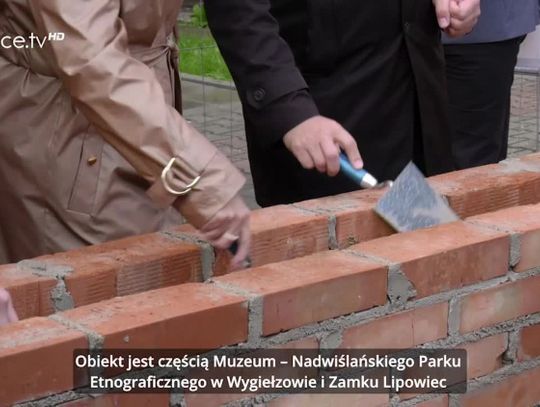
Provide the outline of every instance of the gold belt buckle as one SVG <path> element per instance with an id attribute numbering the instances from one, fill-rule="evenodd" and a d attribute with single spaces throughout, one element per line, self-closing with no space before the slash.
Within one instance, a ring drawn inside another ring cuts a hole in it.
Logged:
<path id="1" fill-rule="evenodd" d="M 180 196 L 188 194 L 196 185 L 200 180 L 201 176 L 197 176 L 190 184 L 186 185 L 185 189 L 181 191 L 176 190 L 169 185 L 169 181 L 167 179 L 167 175 L 171 170 L 177 158 L 174 156 L 163 170 L 161 174 L 161 180 L 166 191 L 174 195 Z"/>

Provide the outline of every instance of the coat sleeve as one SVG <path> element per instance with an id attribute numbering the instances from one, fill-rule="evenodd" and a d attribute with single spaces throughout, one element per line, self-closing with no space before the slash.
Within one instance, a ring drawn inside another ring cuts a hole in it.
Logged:
<path id="1" fill-rule="evenodd" d="M 205 0 L 205 7 L 210 28 L 233 77 L 243 103 L 245 116 L 257 130 L 255 141 L 264 147 L 279 141 L 289 130 L 309 118 L 318 115 L 318 110 L 308 90 L 308 86 L 296 65 L 291 49 L 279 33 L 279 25 L 270 12 L 270 0 Z"/>
<path id="2" fill-rule="evenodd" d="M 195 227 L 200 227 L 205 223 L 239 192 L 245 180 L 241 173 L 203 136 L 188 124 L 174 108 L 167 103 L 163 90 L 152 70 L 129 54 L 127 33 L 123 22 L 120 18 L 120 0 L 31 0 L 31 9 L 41 35 L 51 32 L 63 32 L 66 40 L 49 42 L 47 50 L 62 82 L 77 106 L 110 144 L 121 153 L 140 175 L 150 183 L 148 194 L 161 206 L 174 205 Z M 174 189 L 181 190 L 199 175 L 201 179 L 189 194 L 179 197 L 166 191 L 160 178 L 163 170 L 173 157 L 177 159 L 171 171 L 170 183 Z"/>

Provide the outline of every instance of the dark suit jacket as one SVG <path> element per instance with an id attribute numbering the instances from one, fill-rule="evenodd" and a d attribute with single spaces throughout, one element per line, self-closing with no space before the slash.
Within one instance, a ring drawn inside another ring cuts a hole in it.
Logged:
<path id="1" fill-rule="evenodd" d="M 290 202 L 348 191 L 359 188 L 343 177 L 331 178 L 312 171 L 304 171 L 280 141 L 287 131 L 306 119 L 319 113 L 337 120 L 356 138 L 367 169 L 380 179 L 394 179 L 410 160 L 415 159 L 429 175 L 452 170 L 446 122 L 444 65 L 440 36 L 431 0 L 384 0 L 370 1 L 348 0 L 234 0 L 205 0 L 210 27 L 230 68 L 243 103 L 252 172 L 258 203 L 265 205 Z"/>

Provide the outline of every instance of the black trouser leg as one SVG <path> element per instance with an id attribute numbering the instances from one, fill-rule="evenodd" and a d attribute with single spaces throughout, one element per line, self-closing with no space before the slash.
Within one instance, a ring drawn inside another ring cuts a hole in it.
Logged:
<path id="1" fill-rule="evenodd" d="M 506 158 L 508 141 L 511 91 L 517 57 L 523 37 L 499 42 L 481 44 L 445 45 L 449 100 L 449 113 L 453 155 L 457 169 L 463 169 L 498 162 Z"/>

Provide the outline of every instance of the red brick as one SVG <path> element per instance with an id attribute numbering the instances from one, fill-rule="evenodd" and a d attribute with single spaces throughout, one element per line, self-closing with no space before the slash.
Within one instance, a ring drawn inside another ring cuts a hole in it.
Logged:
<path id="1" fill-rule="evenodd" d="M 356 243 L 388 235 L 395 233 L 391 227 L 376 214 L 373 210 L 384 191 L 375 191 L 363 190 L 344 194 L 311 200 L 302 202 L 294 205 L 303 209 L 325 214 L 335 216 L 336 220 L 336 237 L 339 248 L 344 248 Z"/>
<path id="2" fill-rule="evenodd" d="M 217 277 L 218 276 L 225 275 L 231 272 L 231 263 L 233 256 L 228 250 L 215 249 L 215 257 L 213 269 L 213 276 Z"/>
<path id="3" fill-rule="evenodd" d="M 232 393 L 224 394 L 185 393 L 185 399 L 187 407 L 212 407 L 225 405 L 232 402 L 250 398 L 251 394 L 236 394 Z M 308 337 L 281 345 L 273 347 L 275 349 L 319 349 L 319 340 L 315 337 Z"/>
<path id="4" fill-rule="evenodd" d="M 540 171 L 540 152 L 524 155 L 514 159 L 512 161 L 516 162 L 516 167 L 521 166 L 521 169 L 527 171 L 536 172 Z"/>
<path id="5" fill-rule="evenodd" d="M 217 249 L 213 248 L 214 258 L 212 268 L 212 276 L 219 276 L 227 274 L 231 272 L 231 268 L 230 267 L 233 256 L 231 254 L 229 250 L 225 250 Z M 204 240 L 201 235 L 192 225 L 188 224 L 184 224 L 174 228 L 172 232 L 183 235 L 188 239 L 194 239 L 204 243 Z"/>
<path id="6" fill-rule="evenodd" d="M 61 407 L 120 407 L 124 406 L 135 407 L 169 407 L 170 395 L 163 393 L 158 394 L 110 394 L 93 397 L 89 397 L 62 404 Z"/>
<path id="7" fill-rule="evenodd" d="M 531 407 L 538 404 L 540 400 L 540 386 L 536 385 L 540 382 L 540 367 L 511 377 L 501 382 L 478 389 L 460 397 L 461 407 L 481 407 L 485 406 L 494 407 Z"/>
<path id="8" fill-rule="evenodd" d="M 467 352 L 467 376 L 469 380 L 479 377 L 487 375 L 497 370 L 502 367 L 502 357 L 508 346 L 508 334 L 502 334 L 485 338 L 476 342 L 458 346 L 457 349 L 465 349 Z"/>
<path id="9" fill-rule="evenodd" d="M 540 276 L 536 276 L 510 283 L 503 284 L 494 288 L 471 294 L 461 300 L 461 332 L 468 332 L 472 331 L 516 318 L 525 315 L 540 312 Z"/>
<path id="10" fill-rule="evenodd" d="M 217 278 L 216 281 L 245 290 L 263 297 L 263 334 L 268 335 L 331 318 L 363 310 L 386 303 L 387 281 L 387 270 L 383 266 L 375 264 L 349 254 L 332 251 L 305 257 L 285 262 L 268 265 L 257 269 L 239 272 Z"/>
<path id="11" fill-rule="evenodd" d="M 418 404 L 413 404 L 416 406 L 438 407 L 443 406 L 448 407 L 449 400 L 446 396 L 444 397 L 440 397 L 433 399 L 427 400 Z M 424 396 L 431 393 L 399 393 L 398 396 L 401 401 L 407 401 L 419 396 Z M 412 375 L 418 377 L 425 377 L 425 374 Z M 440 378 L 444 373 L 439 373 Z"/>
<path id="12" fill-rule="evenodd" d="M 268 407 L 348 407 L 352 406 L 371 407 L 387 407 L 389 404 L 389 394 L 298 394 L 283 396 L 266 403 Z"/>
<path id="13" fill-rule="evenodd" d="M 444 395 L 422 402 L 421 402 L 415 405 L 417 407 L 448 407 L 449 405 L 449 400 L 448 395 Z"/>
<path id="14" fill-rule="evenodd" d="M 0 266 L 0 287 L 6 288 L 10 292 L 14 306 L 17 312 L 19 319 L 24 319 L 32 317 L 50 315 L 52 306 L 50 296 L 51 290 L 56 286 L 57 282 L 54 278 L 48 278 L 35 276 L 27 270 L 20 269 L 15 265 Z"/>
<path id="15" fill-rule="evenodd" d="M 286 260 L 328 250 L 329 246 L 328 219 L 326 215 L 312 213 L 298 209 L 292 206 L 280 205 L 252 211 L 250 225 L 252 242 L 250 255 L 253 267 Z M 213 271 L 215 276 L 220 276 L 228 273 L 230 256 L 222 251 L 217 251 L 217 260 Z M 182 225 L 173 231 L 197 237 L 198 233 L 190 225 Z"/>
<path id="16" fill-rule="evenodd" d="M 244 399 L 248 399 L 252 396 L 249 394 L 240 394 L 229 393 L 225 394 L 185 394 L 186 407 L 211 407 L 224 406 L 232 402 L 238 401 Z"/>
<path id="17" fill-rule="evenodd" d="M 448 303 L 441 303 L 435 305 L 419 308 L 388 316 L 346 329 L 343 334 L 342 348 L 384 348 L 388 349 L 409 348 L 446 337 L 447 335 Z"/>
<path id="18" fill-rule="evenodd" d="M 252 248 L 251 253 L 252 265 L 256 266 L 295 258 L 326 250 L 329 248 L 328 220 L 326 216 L 313 214 L 297 209 L 291 206 L 276 206 L 257 210 L 252 212 L 251 220 L 252 240 Z"/>
<path id="19" fill-rule="evenodd" d="M 513 162 L 508 164 L 489 165 L 445 174 L 430 178 L 429 182 L 438 192 L 447 197 L 450 205 L 462 219 L 463 218 L 510 207 L 540 202 L 540 168 L 536 169 L 531 165 L 527 166 L 518 162 Z"/>
<path id="20" fill-rule="evenodd" d="M 509 268 L 509 237 L 503 233 L 488 231 L 460 221 L 436 227 L 398 234 L 362 243 L 350 249 L 359 252 L 384 258 L 397 263 L 401 263 L 401 269 L 414 286 L 417 292 L 417 299 L 442 292 L 487 280 L 506 274 Z"/>
<path id="21" fill-rule="evenodd" d="M 540 205 L 527 205 L 503 210 L 470 218 L 468 220 L 478 223 L 503 228 L 514 232 L 520 234 L 520 257 L 519 262 L 514 269 L 517 272 L 525 271 L 540 266 Z"/>
<path id="22" fill-rule="evenodd" d="M 520 334 L 520 346 L 518 354 L 520 360 L 528 360 L 540 357 L 540 324 L 539 324 L 523 328 Z"/>
<path id="23" fill-rule="evenodd" d="M 106 269 L 102 269 L 98 266 L 96 269 L 88 272 L 78 272 L 65 278 L 66 288 L 71 295 L 74 301 L 74 306 L 77 307 L 93 304 L 105 300 L 113 298 L 117 296 L 117 273 Z"/>
<path id="24" fill-rule="evenodd" d="M 88 344 L 84 334 L 67 328 L 54 321 L 43 318 L 32 318 L 2 327 L 0 327 L 0 385 L 0 405 L 11 405 L 17 402 L 31 400 L 72 389 L 74 387 L 72 366 L 73 350 L 80 348 L 87 348 Z"/>
<path id="25" fill-rule="evenodd" d="M 83 249 L 77 250 L 39 257 L 35 259 L 36 261 L 53 266 L 63 266 L 71 268 L 73 272 L 65 277 L 66 289 L 71 295 L 74 301 L 75 307 L 94 303 L 116 297 L 116 278 L 119 268 L 119 263 L 112 258 L 110 258 L 85 252 Z M 44 315 L 48 315 L 54 313 L 54 307 L 51 301 L 47 301 L 44 306 Z"/>
<path id="26" fill-rule="evenodd" d="M 127 295 L 153 289 L 185 283 L 202 281 L 202 273 L 200 248 L 194 244 L 184 243 L 170 239 L 161 237 L 156 236 L 129 247 L 125 263 L 117 277 L 118 295 Z"/>
<path id="27" fill-rule="evenodd" d="M 201 261 L 200 248 L 196 245 L 173 240 L 158 234 L 147 234 L 109 242 L 103 244 L 85 247 L 77 250 L 41 257 L 36 260 L 72 267 L 73 272 L 66 277 L 66 285 L 68 290 L 74 298 L 75 306 L 83 306 L 116 297 L 183 283 L 201 281 Z"/>
<path id="28" fill-rule="evenodd" d="M 540 152 L 535 152 L 533 153 L 532 153 L 519 157 L 519 161 L 523 161 L 530 162 L 534 165 L 540 165 Z"/>
<path id="29" fill-rule="evenodd" d="M 227 294 L 215 286 L 193 283 L 155 290 L 129 296 L 121 297 L 61 313 L 64 317 L 74 322 L 79 323 L 105 337 L 104 347 L 109 348 L 185 348 L 212 349 L 241 342 L 247 338 L 247 305 L 244 298 Z"/>

